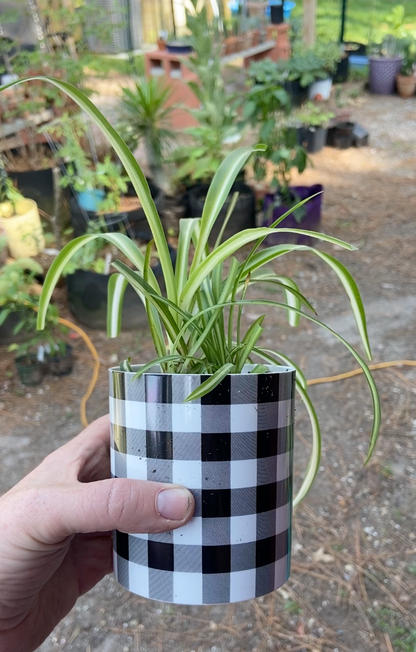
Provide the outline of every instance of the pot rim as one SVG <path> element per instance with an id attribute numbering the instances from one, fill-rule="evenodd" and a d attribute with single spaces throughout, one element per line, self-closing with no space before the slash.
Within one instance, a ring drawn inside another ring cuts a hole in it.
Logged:
<path id="1" fill-rule="evenodd" d="M 160 365 L 155 364 L 153 368 L 144 373 L 143 376 L 154 376 L 179 377 L 197 377 L 206 376 L 208 377 L 214 375 L 209 373 L 199 374 L 190 374 L 166 373 L 160 371 Z M 294 367 L 279 365 L 271 365 L 267 364 L 268 371 L 261 374 L 253 374 L 253 378 L 259 375 L 273 374 L 278 375 L 292 373 L 296 371 Z M 111 373 L 130 374 L 135 373 L 145 364 L 132 365 L 132 372 L 122 371 L 119 366 L 115 367 L 110 367 L 109 370 Z M 227 376 L 245 376 L 250 374 L 248 373 L 258 365 L 253 364 L 248 364 L 243 366 L 243 370 L 241 373 L 227 374 Z"/>

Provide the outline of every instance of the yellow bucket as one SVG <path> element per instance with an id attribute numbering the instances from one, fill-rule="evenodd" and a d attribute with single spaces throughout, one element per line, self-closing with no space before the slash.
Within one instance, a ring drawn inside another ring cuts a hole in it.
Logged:
<path id="1" fill-rule="evenodd" d="M 9 251 L 12 257 L 16 259 L 26 257 L 35 256 L 44 248 L 45 244 L 40 218 L 36 202 L 30 199 L 24 199 L 16 203 L 16 214 L 8 218 L 0 218 L 0 229 L 4 229 L 7 237 Z"/>

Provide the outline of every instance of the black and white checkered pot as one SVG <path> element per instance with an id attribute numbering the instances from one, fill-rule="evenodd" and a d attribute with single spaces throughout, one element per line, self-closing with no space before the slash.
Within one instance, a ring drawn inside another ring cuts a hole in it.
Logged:
<path id="1" fill-rule="evenodd" d="M 118 367 L 110 370 L 110 410 L 112 429 L 111 466 L 113 476 L 180 484 L 192 490 L 196 504 L 195 515 L 188 524 L 171 532 L 155 535 L 114 533 L 114 566 L 116 578 L 124 587 L 141 596 L 172 603 L 199 605 L 242 601 L 266 594 L 280 587 L 288 579 L 290 568 L 295 370 L 271 365 L 267 374 L 248 374 L 252 366 L 247 366 L 242 374 L 228 376 L 209 394 L 190 403 L 183 403 L 188 395 L 205 380 L 208 376 L 147 373 L 135 381 L 133 372 L 121 372 Z"/>

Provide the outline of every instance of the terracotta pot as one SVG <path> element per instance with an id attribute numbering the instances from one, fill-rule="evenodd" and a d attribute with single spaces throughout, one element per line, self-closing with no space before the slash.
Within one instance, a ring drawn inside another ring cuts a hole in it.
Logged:
<path id="1" fill-rule="evenodd" d="M 254 47 L 260 44 L 260 30 L 258 29 L 256 29 L 252 31 L 252 46 Z"/>
<path id="2" fill-rule="evenodd" d="M 237 38 L 236 36 L 235 52 L 241 52 L 244 48 L 244 44 L 245 38 L 242 36 L 238 36 Z"/>
<path id="3" fill-rule="evenodd" d="M 224 43 L 226 44 L 226 54 L 229 55 L 234 54 L 236 51 L 236 45 L 237 37 L 233 36 L 225 39 Z"/>
<path id="4" fill-rule="evenodd" d="M 396 81 L 398 93 L 402 98 L 409 98 L 415 96 L 416 84 L 416 75 L 411 76 L 407 76 L 398 74 L 396 78 Z"/>
<path id="5" fill-rule="evenodd" d="M 158 49 L 162 51 L 166 49 L 166 42 L 162 39 L 158 39 L 157 41 Z"/>

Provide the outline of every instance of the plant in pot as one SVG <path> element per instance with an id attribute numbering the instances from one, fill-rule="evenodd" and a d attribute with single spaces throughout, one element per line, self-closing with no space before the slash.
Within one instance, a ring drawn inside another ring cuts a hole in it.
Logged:
<path id="1" fill-rule="evenodd" d="M 229 603 L 256 597 L 280 587 L 289 575 L 291 531 L 294 391 L 296 387 L 310 414 L 313 431 L 312 453 L 305 479 L 294 501 L 297 505 L 311 487 L 320 466 L 320 441 L 319 426 L 303 374 L 295 369 L 284 353 L 267 350 L 260 340 L 267 309 L 246 330 L 240 317 L 244 306 L 278 307 L 288 314 L 293 325 L 299 316 L 323 326 L 344 345 L 360 365 L 371 390 L 374 416 L 367 461 L 374 450 L 380 423 L 379 393 L 366 363 L 346 341 L 310 313 L 310 305 L 292 280 L 264 271 L 264 265 L 289 252 L 311 251 L 331 267 L 347 292 L 366 353 L 371 356 L 362 301 L 355 282 L 340 261 L 322 251 L 289 245 L 260 250 L 263 240 L 274 231 L 271 227 L 243 230 L 209 252 L 207 245 L 209 233 L 240 169 L 254 152 L 252 148 L 238 149 L 229 154 L 214 176 L 200 220 L 182 220 L 175 272 L 169 254 L 168 243 L 143 174 L 127 146 L 102 115 L 77 89 L 66 86 L 66 91 L 85 109 L 112 143 L 143 204 L 154 238 L 143 253 L 124 234 L 108 233 L 103 236 L 129 258 L 134 269 L 116 260 L 109 288 L 109 334 L 114 337 L 119 330 L 123 291 L 129 283 L 144 299 L 156 356 L 150 363 L 135 365 L 128 358 L 110 371 L 110 397 L 112 432 L 111 457 L 112 475 L 184 484 L 194 493 L 196 508 L 190 523 L 166 536 L 115 532 L 115 577 L 132 592 L 158 600 L 186 604 Z M 48 273 L 41 298 L 38 325 L 42 329 L 47 307 L 60 274 L 76 252 L 99 236 L 87 235 L 68 243 L 54 261 Z M 247 297 L 251 285 L 272 281 L 276 288 L 288 293 L 283 301 Z M 154 246 L 158 253 L 166 289 L 164 293 L 148 264 Z M 355 248 L 332 236 L 316 233 L 312 237 L 348 249 Z M 250 243 L 250 249 L 236 258 L 234 254 Z"/>
<path id="2" fill-rule="evenodd" d="M 188 143 L 176 148 L 171 156 L 176 168 L 172 179 L 178 186 L 186 189 L 186 209 L 188 217 L 196 217 L 202 214 L 203 207 L 209 184 L 227 152 L 234 147 L 241 137 L 241 127 L 238 114 L 239 99 L 228 93 L 221 75 L 219 54 L 213 43 L 211 49 L 211 57 L 208 62 L 205 60 L 206 48 L 201 56 L 197 48 L 194 56 L 186 63 L 198 77 L 198 81 L 188 83 L 201 104 L 199 109 L 188 110 L 199 124 L 184 131 L 190 137 L 192 145 Z M 233 186 L 216 223 L 210 234 L 210 244 L 214 243 L 223 226 L 226 237 L 255 225 L 255 198 L 251 189 L 245 182 L 242 173 Z M 233 199 L 236 192 L 238 197 Z"/>
<path id="3" fill-rule="evenodd" d="M 86 145 L 88 126 L 80 115 L 70 115 L 66 113 L 43 129 L 57 141 L 57 153 L 65 165 L 65 173 L 60 178 L 59 182 L 62 188 L 71 188 L 74 194 L 69 201 L 71 213 L 71 219 L 74 229 L 75 235 L 80 235 L 85 232 L 89 222 L 96 220 L 105 214 L 105 220 L 109 227 L 114 227 L 122 222 L 126 222 L 126 216 L 121 211 L 121 196 L 128 191 L 127 178 L 122 172 L 119 165 L 111 159 L 111 155 L 106 155 L 103 161 L 94 163 Z"/>
<path id="4" fill-rule="evenodd" d="M 328 111 L 324 111 L 316 104 L 312 102 L 308 102 L 304 107 L 295 112 L 293 117 L 299 125 L 297 130 L 299 143 L 310 153 L 314 153 L 318 152 L 324 148 L 326 144 L 328 132 L 328 125 L 330 120 L 335 117 L 334 113 Z"/>
<path id="5" fill-rule="evenodd" d="M 319 42 L 311 49 L 316 61 L 316 70 L 311 73 L 316 77 L 309 89 L 309 99 L 317 101 L 326 100 L 330 99 L 333 78 L 342 55 L 339 44 L 328 42 Z"/>
<path id="6" fill-rule="evenodd" d="M 247 123 L 257 130 L 258 140 L 266 144 L 267 150 L 256 155 L 253 167 L 255 183 L 257 188 L 257 195 L 263 206 L 265 224 L 268 225 L 302 200 L 312 199 L 295 210 L 287 217 L 285 225 L 296 227 L 300 222 L 305 229 L 316 227 L 320 223 L 322 197 L 319 193 L 323 190 L 321 185 L 290 187 L 291 173 L 294 168 L 301 174 L 306 167 L 308 160 L 307 152 L 298 140 L 297 131 L 290 118 L 290 101 L 287 91 L 271 82 L 263 84 L 254 84 L 248 91 L 243 111 L 243 115 Z M 270 236 L 268 242 L 281 242 L 283 236 L 277 233 Z M 303 233 L 293 237 L 301 243 L 306 241 Z"/>
<path id="7" fill-rule="evenodd" d="M 14 186 L 12 181 L 8 176 L 2 156 L 0 156 L 0 228 L 4 230 L 7 238 L 7 244 L 11 255 L 16 259 L 36 255 L 44 248 L 44 238 L 41 223 L 37 206 L 33 200 L 24 198 Z"/>
<path id="8" fill-rule="evenodd" d="M 373 52 L 369 59 L 369 81 L 370 91 L 375 94 L 387 95 L 391 94 L 395 91 L 396 83 L 396 77 L 400 72 L 403 60 L 403 51 L 406 45 L 406 40 L 409 36 L 408 31 L 405 26 L 406 20 L 405 9 L 403 5 L 397 5 L 385 18 L 388 31 L 379 45 L 373 47 Z"/>
<path id="9" fill-rule="evenodd" d="M 16 331 L 20 330 L 31 335 L 25 341 L 9 345 L 8 351 L 15 353 L 15 363 L 19 378 L 22 384 L 30 386 L 38 385 L 42 382 L 44 374 L 48 372 L 56 376 L 62 376 L 70 374 L 73 368 L 73 348 L 62 338 L 67 332 L 67 328 L 59 323 L 59 313 L 57 308 L 54 304 L 49 304 L 43 331 L 37 331 L 36 326 L 36 313 L 38 309 L 38 296 L 35 301 L 26 301 L 25 309 L 18 312 L 19 318 Z"/>
<path id="10" fill-rule="evenodd" d="M 400 96 L 404 98 L 408 98 L 415 95 L 416 85 L 416 41 L 408 39 L 404 47 L 403 59 L 400 71 L 396 78 L 397 89 Z"/>
<path id="11" fill-rule="evenodd" d="M 135 151 L 140 144 L 144 145 L 149 171 L 153 182 L 152 195 L 160 210 L 162 198 L 161 190 L 168 192 L 168 185 L 163 168 L 165 159 L 169 154 L 175 139 L 175 133 L 172 128 L 170 120 L 173 112 L 176 107 L 170 103 L 172 91 L 169 87 L 164 87 L 157 78 L 151 77 L 136 83 L 134 89 L 126 88 L 122 89 L 120 120 L 118 128 L 123 138 L 131 150 Z M 130 225 L 139 222 L 146 222 L 142 209 L 140 219 L 134 219 L 134 216 L 129 216 Z M 136 196 L 130 183 L 130 194 Z"/>

